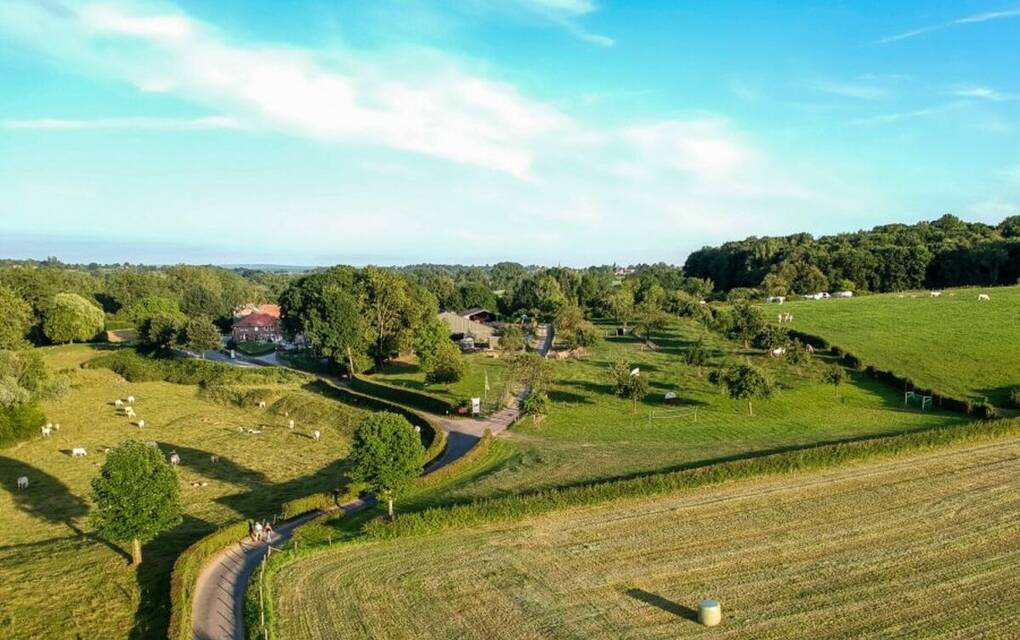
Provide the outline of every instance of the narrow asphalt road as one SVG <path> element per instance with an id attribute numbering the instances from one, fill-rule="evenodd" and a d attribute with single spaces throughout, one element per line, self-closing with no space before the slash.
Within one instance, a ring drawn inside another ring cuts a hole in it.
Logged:
<path id="1" fill-rule="evenodd" d="M 278 525 L 270 542 L 255 543 L 246 539 L 225 549 L 207 563 L 197 580 L 193 603 L 193 640 L 243 640 L 245 636 L 243 611 L 245 595 L 250 576 L 269 551 L 269 545 L 279 546 L 290 538 L 296 528 L 321 516 L 321 513 L 312 513 Z M 487 429 L 495 435 L 505 430 L 519 417 L 521 401 L 525 392 L 520 392 L 511 406 L 484 419 L 455 419 L 430 415 L 448 434 L 447 450 L 425 471 L 425 475 L 432 473 L 460 458 L 473 448 Z M 552 335 L 549 325 L 541 325 L 533 340 L 537 342 L 536 351 L 544 357 L 551 347 Z M 366 499 L 345 504 L 341 507 L 348 513 L 355 512 L 374 504 L 374 500 Z"/>

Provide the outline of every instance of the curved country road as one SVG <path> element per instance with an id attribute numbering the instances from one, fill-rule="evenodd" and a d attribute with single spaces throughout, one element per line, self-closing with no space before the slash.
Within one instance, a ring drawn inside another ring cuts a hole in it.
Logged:
<path id="1" fill-rule="evenodd" d="M 247 538 L 225 549 L 207 563 L 197 580 L 193 603 L 193 640 L 243 640 L 245 636 L 243 614 L 245 594 L 249 578 L 268 552 L 268 546 L 266 542 L 254 543 Z M 444 453 L 427 468 L 425 475 L 432 473 L 460 458 L 474 447 L 487 429 L 495 435 L 505 430 L 518 418 L 522 391 L 511 406 L 485 419 L 453 419 L 432 415 L 428 416 L 446 431 L 448 440 Z M 323 515 L 313 513 L 277 525 L 269 545 L 277 546 L 288 540 L 296 528 Z M 552 334 L 548 325 L 542 325 L 534 338 L 539 344 L 536 350 L 544 357 L 551 347 Z M 373 505 L 374 501 L 370 498 L 341 505 L 345 512 L 351 513 Z"/>

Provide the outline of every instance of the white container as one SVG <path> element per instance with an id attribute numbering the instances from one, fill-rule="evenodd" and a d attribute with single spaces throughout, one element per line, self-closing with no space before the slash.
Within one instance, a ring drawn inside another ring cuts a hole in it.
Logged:
<path id="1" fill-rule="evenodd" d="M 721 620 L 721 607 L 718 601 L 713 599 L 705 599 L 699 602 L 698 611 L 698 621 L 705 626 L 716 626 L 720 624 Z"/>

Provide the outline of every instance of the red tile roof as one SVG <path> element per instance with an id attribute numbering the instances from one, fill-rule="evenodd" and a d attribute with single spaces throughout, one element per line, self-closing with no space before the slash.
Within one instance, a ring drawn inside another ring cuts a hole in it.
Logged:
<path id="1" fill-rule="evenodd" d="M 235 320 L 234 327 L 278 327 L 280 322 L 279 318 L 266 313 L 254 312 Z"/>

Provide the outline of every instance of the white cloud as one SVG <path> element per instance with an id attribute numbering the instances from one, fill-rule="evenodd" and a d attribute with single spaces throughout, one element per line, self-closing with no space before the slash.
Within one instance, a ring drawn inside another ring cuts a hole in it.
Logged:
<path id="1" fill-rule="evenodd" d="M 569 15 L 578 16 L 590 13 L 597 9 L 596 5 L 592 2 L 588 0 L 518 0 L 521 4 L 538 9 L 563 13 Z"/>
<path id="2" fill-rule="evenodd" d="M 583 41 L 603 47 L 612 47 L 615 43 L 615 39 L 604 35 L 591 32 L 578 25 L 576 19 L 594 12 L 598 9 L 595 3 L 588 0 L 515 0 L 516 4 L 525 10 L 540 15 L 563 28 L 572 35 Z"/>
<path id="3" fill-rule="evenodd" d="M 241 46 L 171 8 L 145 13 L 112 5 L 91 6 L 58 14 L 3 4 L 0 8 L 1 29 L 22 28 L 15 32 L 76 68 L 89 67 L 110 76 L 128 80 L 144 91 L 174 93 L 268 127 L 327 141 L 360 141 L 408 150 L 530 178 L 532 138 L 570 127 L 569 119 L 552 107 L 523 98 L 514 87 L 467 73 L 449 60 L 416 58 L 399 64 L 340 52 L 347 65 L 329 65 L 312 51 L 278 46 Z"/>
<path id="4" fill-rule="evenodd" d="M 40 130 L 94 130 L 127 129 L 181 131 L 187 130 L 240 129 L 244 127 L 234 118 L 218 116 L 206 116 L 194 118 L 163 118 L 141 117 L 103 118 L 89 120 L 56 118 L 12 119 L 0 120 L 0 127 L 7 129 Z"/>
<path id="5" fill-rule="evenodd" d="M 1011 18 L 1020 17 L 1020 8 L 999 11 L 986 12 L 960 18 L 944 23 L 922 27 L 882 38 L 879 43 L 886 44 L 916 37 L 927 33 L 944 30 L 955 26 L 980 23 Z"/>

